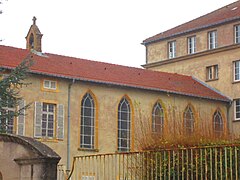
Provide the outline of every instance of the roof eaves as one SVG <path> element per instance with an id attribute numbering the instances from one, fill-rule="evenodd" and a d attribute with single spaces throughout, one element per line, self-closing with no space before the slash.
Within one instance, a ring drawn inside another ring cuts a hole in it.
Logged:
<path id="1" fill-rule="evenodd" d="M 149 88 L 151 87 L 147 88 L 147 87 L 125 84 L 117 83 L 102 81 L 91 80 L 87 79 L 80 78 L 78 79 L 74 79 L 77 80 L 89 82 L 101 84 L 105 84 L 109 85 L 125 87 L 139 89 L 152 91 L 168 93 L 177 95 L 181 95 L 191 97 L 201 98 L 204 99 L 220 101 L 225 102 L 229 102 L 228 98 L 226 98 L 227 100 L 222 99 L 218 98 L 213 98 L 205 96 L 195 95 L 193 94 L 180 92 L 163 89 L 157 88 Z M 224 97 L 226 97 L 225 95 Z"/>
<path id="2" fill-rule="evenodd" d="M 229 23 L 239 20 L 240 20 L 240 16 L 238 17 L 237 17 L 226 19 L 222 21 L 215 23 L 210 24 L 195 28 L 194 28 L 184 31 L 169 35 L 165 37 L 161 37 L 156 39 L 143 41 L 141 44 L 143 45 L 147 45 L 153 43 L 164 40 L 185 34 L 186 34 L 196 31 L 203 30 L 208 28 L 217 26 L 222 24 Z"/>
<path id="3" fill-rule="evenodd" d="M 232 101 L 224 95 L 213 89 L 209 86 L 210 89 L 226 98 L 227 100 L 222 99 L 218 98 L 213 98 L 205 96 L 196 95 L 192 94 L 179 92 L 175 91 L 173 91 L 157 88 L 149 88 L 141 86 L 125 84 L 111 82 L 96 80 L 83 78 L 70 76 L 58 75 L 55 74 L 55 75 L 47 73 L 42 73 L 38 72 L 37 74 L 39 74 L 51 76 L 68 79 L 73 79 L 81 81 L 90 82 L 92 83 L 103 84 L 116 86 L 127 87 L 138 89 L 140 89 L 154 91 L 169 93 L 174 94 L 188 96 L 192 97 L 196 97 L 205 99 L 221 101 L 226 102 Z"/>
<path id="4" fill-rule="evenodd" d="M 217 93 L 222 96 L 226 98 L 227 100 L 228 98 L 228 102 L 231 102 L 233 100 L 228 96 L 227 96 L 221 92 L 211 86 L 206 83 L 202 81 L 201 81 L 195 77 L 193 75 L 192 77 L 193 79 L 201 84 L 206 87 Z"/>

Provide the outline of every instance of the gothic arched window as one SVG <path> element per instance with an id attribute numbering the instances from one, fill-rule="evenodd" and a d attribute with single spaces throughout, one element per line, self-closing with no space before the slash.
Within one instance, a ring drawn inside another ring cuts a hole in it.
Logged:
<path id="1" fill-rule="evenodd" d="M 81 106 L 81 123 L 80 127 L 81 131 L 80 136 L 80 148 L 85 148 L 92 149 L 94 148 L 95 130 L 95 105 L 94 100 L 91 95 L 90 93 L 86 93 L 82 99 Z"/>
<path id="2" fill-rule="evenodd" d="M 184 130 L 186 134 L 190 134 L 193 133 L 194 129 L 194 114 L 191 107 L 188 105 L 184 112 Z"/>
<path id="3" fill-rule="evenodd" d="M 222 116 L 221 114 L 218 110 L 214 113 L 213 118 L 213 130 L 215 134 L 219 136 L 220 135 L 223 133 L 224 126 Z"/>
<path id="4" fill-rule="evenodd" d="M 120 102 L 118 106 L 118 151 L 123 151 L 125 152 L 130 150 L 130 144 L 131 126 L 131 110 L 130 105 L 128 101 L 125 97 L 123 97 Z"/>
<path id="5" fill-rule="evenodd" d="M 159 133 L 163 133 L 164 117 L 164 111 L 160 103 L 157 102 L 154 106 L 153 108 L 152 115 L 152 131 L 155 132 Z"/>

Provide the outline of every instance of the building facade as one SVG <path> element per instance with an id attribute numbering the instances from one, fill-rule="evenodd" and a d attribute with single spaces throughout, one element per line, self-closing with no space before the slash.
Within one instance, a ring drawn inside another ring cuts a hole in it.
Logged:
<path id="1" fill-rule="evenodd" d="M 240 113 L 239 109 L 240 105 L 240 96 L 239 92 L 240 88 L 240 75 L 239 61 L 240 55 L 240 2 L 238 1 L 233 3 L 193 20 L 151 37 L 143 41 L 146 48 L 146 64 L 142 66 L 148 69 L 166 72 L 177 73 L 194 76 L 214 88 L 226 95 L 233 100 L 232 104 L 229 110 L 230 126 L 230 130 L 237 135 L 240 135 L 239 127 L 240 129 Z"/>
<path id="2" fill-rule="evenodd" d="M 73 156 L 100 153 L 127 152 L 142 149 L 142 139 L 143 137 L 152 133 L 164 135 L 172 132 L 178 127 L 184 131 L 182 133 L 191 135 L 196 129 L 204 129 L 209 130 L 217 135 L 225 134 L 228 130 L 228 111 L 230 99 L 217 91 L 210 88 L 203 82 L 192 77 L 173 73 L 158 72 L 142 69 L 110 64 L 82 59 L 41 52 L 41 39 L 42 35 L 36 24 L 35 17 L 26 38 L 27 45 L 27 49 L 22 49 L 5 46 L 0 46 L 0 66 L 5 70 L 3 73 L 7 74 L 20 63 L 25 59 L 31 59 L 34 63 L 26 80 L 30 85 L 21 88 L 21 93 L 23 100 L 22 105 L 31 103 L 30 108 L 26 110 L 25 116 L 20 116 L 15 119 L 6 119 L 7 125 L 5 130 L 9 133 L 32 137 L 46 144 L 57 152 L 62 158 L 60 163 L 66 165 L 69 170 Z"/>

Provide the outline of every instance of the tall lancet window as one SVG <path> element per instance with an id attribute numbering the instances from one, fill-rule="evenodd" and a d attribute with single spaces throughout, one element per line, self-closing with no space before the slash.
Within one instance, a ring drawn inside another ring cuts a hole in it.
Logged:
<path id="1" fill-rule="evenodd" d="M 193 133 L 194 129 L 194 114 L 191 107 L 189 106 L 188 105 L 184 112 L 184 129 L 185 133 L 189 135 L 189 134 Z"/>
<path id="2" fill-rule="evenodd" d="M 214 113 L 213 118 L 213 129 L 216 136 L 221 136 L 223 132 L 224 128 L 224 126 L 222 116 L 221 114 L 218 110 Z"/>
<path id="3" fill-rule="evenodd" d="M 152 113 L 152 131 L 158 133 L 162 134 L 163 133 L 164 117 L 164 111 L 160 103 L 158 102 L 154 105 Z"/>
<path id="4" fill-rule="evenodd" d="M 95 105 L 94 100 L 91 95 L 90 93 L 86 93 L 83 98 L 81 104 L 81 124 L 80 131 L 81 129 L 80 140 L 80 148 L 94 149 L 95 129 Z"/>
<path id="5" fill-rule="evenodd" d="M 130 150 L 130 146 L 131 126 L 131 109 L 130 105 L 128 101 L 125 97 L 123 97 L 120 102 L 118 106 L 118 151 L 125 152 L 129 151 Z"/>

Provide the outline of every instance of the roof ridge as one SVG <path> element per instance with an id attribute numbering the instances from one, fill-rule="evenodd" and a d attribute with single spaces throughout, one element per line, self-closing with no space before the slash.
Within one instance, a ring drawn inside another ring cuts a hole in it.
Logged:
<path id="1" fill-rule="evenodd" d="M 133 68 L 144 69 L 142 68 L 141 68 L 130 66 L 123 65 L 112 63 L 107 62 L 103 61 L 95 60 L 91 59 L 81 58 L 73 56 L 64 55 L 60 54 L 57 54 L 45 52 L 44 54 L 46 54 L 50 55 L 63 57 L 76 59 L 77 60 L 89 61 L 92 62 L 105 64 L 112 65 L 121 66 Z"/>
<path id="2" fill-rule="evenodd" d="M 190 77 L 189 75 L 185 75 L 176 73 L 166 72 L 159 71 L 146 69 L 139 67 L 135 67 L 131 66 L 121 65 L 113 63 L 105 62 L 101 61 L 93 60 L 82 58 L 80 58 L 72 56 L 63 55 L 59 54 L 49 53 L 45 52 L 44 54 L 49 55 L 58 56 L 68 58 L 72 58 L 76 60 L 86 61 L 106 65 L 116 66 L 126 68 L 134 69 L 144 71 L 157 73 L 162 74 L 167 74 L 176 75 L 184 77 Z"/>
<path id="3" fill-rule="evenodd" d="M 25 50 L 28 51 L 28 50 L 23 48 L 11 46 L 10 45 L 6 45 L 0 44 L 0 46 L 2 46 L 8 48 L 13 48 L 21 50 Z M 29 50 L 29 52 L 30 52 L 30 51 Z"/>
<path id="4" fill-rule="evenodd" d="M 151 72 L 161 74 L 171 75 L 175 76 L 175 75 L 183 77 L 190 77 L 192 76 L 182 74 L 167 72 L 159 71 L 155 70 L 145 69 L 144 68 L 128 66 L 122 65 L 106 62 L 105 62 L 94 60 L 87 59 L 64 55 L 52 53 L 45 52 L 41 54 L 44 54 L 48 56 L 46 57 L 53 56 L 57 56 L 67 58 L 75 59 L 77 61 L 86 61 L 99 64 L 106 65 L 121 67 L 126 68 L 133 69 L 144 72 Z M 10 46 L 0 45 L 1 46 L 12 48 L 13 48 L 25 51 L 33 54 L 39 56 L 41 56 L 37 54 L 39 53 L 35 53 L 30 51 L 26 49 Z M 43 55 L 42 57 L 44 57 Z"/>

